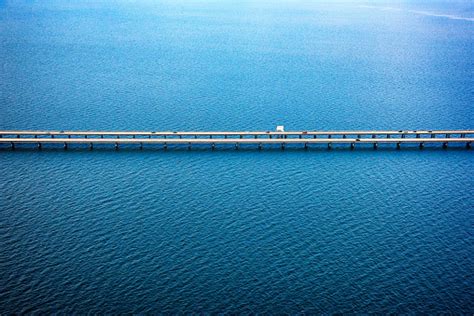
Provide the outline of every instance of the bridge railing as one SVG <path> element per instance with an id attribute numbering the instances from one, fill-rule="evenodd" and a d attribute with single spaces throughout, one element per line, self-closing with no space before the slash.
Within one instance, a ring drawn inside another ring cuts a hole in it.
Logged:
<path id="1" fill-rule="evenodd" d="M 356 138 L 354 139 L 377 138 L 468 138 L 474 136 L 474 130 L 401 130 L 399 131 L 297 131 L 281 132 L 261 131 L 199 132 L 201 131 L 191 132 L 136 132 L 132 131 L 128 132 L 100 131 L 0 131 L 0 138 L 71 138 L 158 138 L 171 139 L 178 138 L 183 139 L 210 138 L 233 138 L 237 139 L 252 138 L 270 138 L 285 139 L 296 138 L 300 139 L 321 138 L 333 139 L 342 138 Z"/>

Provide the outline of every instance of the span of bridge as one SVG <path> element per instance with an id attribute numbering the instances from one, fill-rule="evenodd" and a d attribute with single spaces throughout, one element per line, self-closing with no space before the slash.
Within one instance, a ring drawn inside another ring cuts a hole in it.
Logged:
<path id="1" fill-rule="evenodd" d="M 356 144 L 368 144 L 376 148 L 381 144 L 395 144 L 398 149 L 404 144 L 418 144 L 421 149 L 426 144 L 442 144 L 443 148 L 453 143 L 462 143 L 469 149 L 474 139 L 474 130 L 430 130 L 368 131 L 288 131 L 284 132 L 266 131 L 232 131 L 228 132 L 212 131 L 185 131 L 179 132 L 167 131 L 43 131 L 11 130 L 13 131 L 0 131 L 0 144 L 9 144 L 13 150 L 17 144 L 34 144 L 41 148 L 45 144 L 62 144 L 66 150 L 70 144 L 86 144 L 92 149 L 95 144 L 112 144 L 117 150 L 121 144 L 137 144 L 141 150 L 144 144 L 158 144 L 167 148 L 168 144 L 183 145 L 190 147 L 194 145 L 210 145 L 213 150 L 220 144 L 232 144 L 238 149 L 239 145 L 250 144 L 258 145 L 261 150 L 265 144 L 278 145 L 283 148 L 290 144 L 298 144 L 306 148 L 311 144 L 326 144 L 330 149 L 335 144 L 349 144 L 351 149 L 355 148 Z"/>

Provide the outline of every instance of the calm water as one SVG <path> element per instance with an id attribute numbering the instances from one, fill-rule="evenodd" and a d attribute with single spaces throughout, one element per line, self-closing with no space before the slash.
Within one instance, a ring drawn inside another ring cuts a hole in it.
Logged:
<path id="1" fill-rule="evenodd" d="M 26 148 L 16 150 L 0 149 L 0 312 L 125 313 L 155 312 L 266 313 L 408 313 L 413 312 L 474 314 L 474 152 L 458 148 L 401 149 L 337 148 L 330 152 L 322 148 L 257 151 L 253 149 L 168 149 L 149 147 L 142 151 L 127 147 L 117 152 L 106 146 L 90 152 L 78 146 L 66 152 L 54 147 L 40 152 Z M 336 3 L 331 5 L 308 1 L 151 1 L 105 3 L 104 1 L 0 1 L 0 129 L 157 130 L 269 130 L 282 123 L 288 129 L 429 129 L 474 128 L 474 9 L 470 1 L 423 3 Z"/>

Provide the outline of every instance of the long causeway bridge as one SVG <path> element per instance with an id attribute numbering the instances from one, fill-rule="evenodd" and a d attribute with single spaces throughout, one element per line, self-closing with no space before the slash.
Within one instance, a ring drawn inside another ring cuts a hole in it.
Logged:
<path id="1" fill-rule="evenodd" d="M 82 144 L 91 149 L 98 144 L 110 144 L 116 149 L 120 149 L 120 145 L 133 144 L 142 149 L 145 144 L 161 145 L 165 150 L 168 145 L 183 145 L 191 149 L 193 145 L 208 145 L 211 149 L 215 149 L 217 145 L 231 145 L 238 149 L 240 145 L 249 144 L 255 145 L 257 149 L 261 149 L 266 145 L 280 146 L 283 150 L 287 145 L 298 145 L 306 149 L 311 145 L 322 144 L 331 149 L 333 144 L 347 144 L 351 150 L 360 145 L 370 145 L 375 149 L 381 144 L 393 144 L 399 150 L 403 144 L 415 144 L 421 148 L 426 144 L 438 144 L 446 149 L 449 144 L 462 144 L 469 149 L 474 139 L 474 130 L 410 130 L 388 131 L 252 131 L 210 132 L 153 132 L 139 131 L 135 132 L 115 131 L 37 131 L 13 130 L 11 131 L 0 131 L 0 145 L 9 146 L 14 149 L 19 145 L 35 145 L 39 150 L 46 144 L 56 144 L 67 149 L 70 144 Z"/>

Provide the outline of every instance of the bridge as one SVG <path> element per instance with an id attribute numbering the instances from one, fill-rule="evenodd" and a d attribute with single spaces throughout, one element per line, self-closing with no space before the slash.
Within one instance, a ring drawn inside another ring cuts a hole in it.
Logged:
<path id="1" fill-rule="evenodd" d="M 6 145 L 14 149 L 21 144 L 35 145 L 39 150 L 46 144 L 54 144 L 62 146 L 66 149 L 73 144 L 85 144 L 91 149 L 97 144 L 111 144 L 116 149 L 125 144 L 136 144 L 141 150 L 145 144 L 161 145 L 165 150 L 170 145 L 183 145 L 191 149 L 192 145 L 208 145 L 211 149 L 215 149 L 217 145 L 233 145 L 237 150 L 240 145 L 249 144 L 256 145 L 259 150 L 266 145 L 276 145 L 284 149 L 286 145 L 294 144 L 299 145 L 306 149 L 313 144 L 322 144 L 331 149 L 333 144 L 347 144 L 352 150 L 358 145 L 370 145 L 375 149 L 381 144 L 394 144 L 398 150 L 404 144 L 415 144 L 422 148 L 427 144 L 440 144 L 443 148 L 447 148 L 449 144 L 462 144 L 469 149 L 474 139 L 474 130 L 414 130 L 384 131 L 237 131 L 223 132 L 203 131 L 187 132 L 163 131 L 75 131 L 40 131 L 13 130 L 9 131 L 0 131 L 0 145 Z"/>

